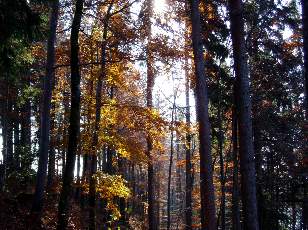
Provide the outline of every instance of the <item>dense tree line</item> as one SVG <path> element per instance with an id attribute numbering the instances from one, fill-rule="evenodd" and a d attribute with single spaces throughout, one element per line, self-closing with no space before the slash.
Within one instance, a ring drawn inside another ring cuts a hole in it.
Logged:
<path id="1" fill-rule="evenodd" d="M 0 0 L 0 99 L 1 145 L 0 164 L 0 225 L 5 229 L 67 229 L 233 229 L 237 230 L 296 229 L 304 230 L 308 229 L 307 163 L 308 123 L 307 92 L 308 78 L 308 6 L 305 0 L 278 1 L 272 0 L 192 0 L 188 1 L 172 0 L 47 0 Z"/>

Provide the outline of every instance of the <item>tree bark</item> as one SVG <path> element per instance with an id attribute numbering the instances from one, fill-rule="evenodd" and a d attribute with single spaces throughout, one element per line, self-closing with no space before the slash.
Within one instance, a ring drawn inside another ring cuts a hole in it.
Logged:
<path id="1" fill-rule="evenodd" d="M 70 41 L 71 41 L 71 55 L 70 59 L 71 71 L 71 105 L 70 116 L 69 135 L 69 139 L 67 155 L 67 161 L 65 166 L 65 170 L 63 178 L 63 183 L 58 209 L 58 220 L 57 229 L 60 230 L 66 229 L 68 224 L 69 195 L 71 191 L 73 179 L 74 168 L 78 142 L 78 138 L 80 130 L 80 80 L 79 59 L 78 55 L 79 51 L 79 44 L 78 40 L 81 21 L 83 8 L 83 0 L 76 0 L 76 6 L 73 20 L 72 25 Z"/>
<path id="2" fill-rule="evenodd" d="M 51 189 L 54 182 L 55 176 L 55 171 L 56 155 L 55 146 L 54 146 L 57 141 L 58 137 L 58 133 L 55 132 L 56 124 L 55 118 L 56 120 L 55 113 L 53 117 L 51 117 L 50 130 L 50 137 L 51 139 L 49 145 L 49 149 L 48 166 L 47 185 L 47 190 L 49 190 Z M 52 91 L 55 86 L 56 84 L 56 78 L 57 77 L 53 76 L 52 87 Z M 55 111 L 55 102 L 51 102 L 51 111 Z"/>
<path id="3" fill-rule="evenodd" d="M 23 155 L 21 163 L 21 168 L 24 170 L 28 170 L 31 168 L 32 160 L 33 160 L 31 154 L 31 105 L 30 100 L 28 100 L 22 105 L 21 110 L 21 134 L 20 138 L 21 152 Z M 28 72 L 23 78 L 22 82 L 23 86 L 23 89 L 30 86 L 30 76 Z"/>
<path id="4" fill-rule="evenodd" d="M 185 229 L 187 230 L 191 230 L 192 228 L 192 191 L 193 187 L 192 180 L 192 175 L 191 154 L 191 137 L 190 130 L 189 130 L 188 131 L 186 135 L 185 155 L 186 177 L 186 185 L 185 189 L 186 193 L 185 196 L 185 224 L 186 222 Z M 186 101 L 186 109 L 185 114 L 186 124 L 188 128 L 190 129 L 190 109 L 189 82 L 189 75 L 187 70 L 185 71 L 186 81 L 185 87 Z M 188 65 L 188 63 L 186 60 L 186 65 Z"/>
<path id="5" fill-rule="evenodd" d="M 167 204 L 167 230 L 169 230 L 171 225 L 171 203 L 171 186 L 172 168 L 173 161 L 174 147 L 173 143 L 174 141 L 174 129 L 173 131 L 174 121 L 175 103 L 175 95 L 174 97 L 171 119 L 171 131 L 170 150 L 170 158 L 169 162 L 168 179 L 168 185 Z"/>
<path id="6" fill-rule="evenodd" d="M 55 174 L 55 160 L 56 162 L 55 153 L 55 147 L 53 146 L 55 143 L 55 138 L 56 140 L 55 134 L 53 137 L 51 133 L 55 131 L 55 121 L 53 120 L 52 119 L 50 128 L 51 136 L 51 140 L 49 145 L 49 149 L 48 166 L 47 184 L 47 190 L 50 190 L 54 182 Z"/>
<path id="7" fill-rule="evenodd" d="M 220 167 L 220 173 L 221 193 L 221 202 L 220 206 L 221 214 L 221 230 L 225 230 L 226 228 L 226 221 L 225 216 L 226 218 L 225 211 L 226 205 L 225 186 L 225 175 L 224 168 L 223 149 L 223 145 L 224 137 L 222 127 L 222 117 L 221 108 L 221 104 L 219 101 L 218 110 L 218 127 L 219 125 L 218 140 L 219 157 Z M 219 92 L 219 96 L 221 96 L 220 94 Z"/>
<path id="8" fill-rule="evenodd" d="M 14 112 L 15 116 L 14 123 L 14 169 L 16 170 L 20 170 L 20 134 L 19 123 L 20 125 L 19 116 L 19 107 L 18 107 L 16 102 L 14 102 Z"/>
<path id="9" fill-rule="evenodd" d="M 63 94 L 63 103 L 64 111 L 62 129 L 62 134 L 63 146 L 61 154 L 62 168 L 61 172 L 63 177 L 65 169 L 66 161 L 66 155 L 68 144 L 68 132 L 66 124 L 69 122 L 70 113 L 69 108 L 69 93 L 66 91 L 64 91 Z"/>
<path id="10" fill-rule="evenodd" d="M 191 0 L 191 11 L 192 33 L 192 38 L 194 59 L 196 82 L 196 114 L 199 127 L 199 131 L 200 173 L 200 182 L 201 204 L 201 229 L 205 230 L 216 230 L 216 221 L 215 200 L 213 178 L 211 148 L 210 125 L 209 120 L 208 105 L 209 101 L 207 93 L 207 87 L 205 71 L 205 61 L 203 55 L 201 32 L 199 4 L 199 0 Z"/>
<path id="11" fill-rule="evenodd" d="M 232 133 L 233 163 L 233 176 L 232 197 L 232 229 L 235 230 L 241 230 L 240 218 L 239 193 L 238 171 L 238 130 L 237 117 L 235 104 L 232 109 Z"/>
<path id="12" fill-rule="evenodd" d="M 242 0 L 229 0 L 231 33 L 233 50 L 234 64 L 234 69 L 236 75 L 238 98 L 237 106 L 238 110 L 239 132 L 239 141 L 240 163 L 243 207 L 244 217 L 244 229 L 251 230 L 258 230 L 259 228 L 257 210 L 256 187 L 255 165 L 252 135 L 251 106 L 251 101 L 249 87 L 249 82 L 247 61 L 247 57 L 245 48 L 244 27 L 243 13 Z"/>
<path id="13" fill-rule="evenodd" d="M 147 64 L 147 74 L 146 97 L 146 104 L 147 108 L 152 109 L 153 107 L 153 98 L 152 94 L 154 85 L 154 69 L 153 67 L 154 63 L 154 59 L 153 54 L 151 50 L 151 20 L 153 9 L 153 4 L 152 0 L 146 0 L 146 8 L 145 12 L 146 16 L 145 20 L 147 33 L 147 37 L 148 41 L 146 46 Z M 157 228 L 155 221 L 156 220 L 155 213 L 155 193 L 154 189 L 155 179 L 153 163 L 152 154 L 153 145 L 152 142 L 151 137 L 147 136 L 147 145 L 148 167 L 148 198 L 147 196 L 148 202 L 148 226 L 149 230 L 153 230 Z"/>
<path id="14" fill-rule="evenodd" d="M 7 137 L 6 138 L 7 142 L 6 145 L 7 149 L 6 154 L 6 158 L 7 176 L 9 176 L 13 171 L 13 165 L 14 167 L 13 160 L 13 119 L 12 117 L 13 113 L 13 109 L 12 102 L 10 98 L 8 98 L 7 101 L 7 128 L 6 133 Z"/>
<path id="15" fill-rule="evenodd" d="M 39 159 L 37 175 L 35 193 L 32 205 L 32 213 L 40 213 L 42 209 L 44 192 L 47 170 L 48 158 L 48 154 L 50 138 L 50 112 L 51 106 L 52 88 L 52 84 L 54 76 L 55 52 L 56 31 L 58 18 L 59 2 L 57 1 L 53 1 L 50 19 L 50 29 L 47 47 L 47 57 L 46 72 L 46 76 L 44 80 L 44 93 L 43 106 L 41 118 L 40 136 Z"/>
<path id="16" fill-rule="evenodd" d="M 103 80 L 106 74 L 106 55 L 107 41 L 108 23 L 110 15 L 111 10 L 113 5 L 113 0 L 109 5 L 104 21 L 103 36 L 101 55 L 101 72 L 98 78 L 97 86 L 96 91 L 96 108 L 95 125 L 94 129 L 95 129 L 93 137 L 93 145 L 91 145 L 95 148 L 95 152 L 92 155 L 91 167 L 90 174 L 89 200 L 90 211 L 89 212 L 89 230 L 96 230 L 96 210 L 95 212 L 96 206 L 96 179 L 97 178 L 93 177 L 97 170 L 97 157 L 98 151 L 97 151 L 99 127 L 101 118 L 101 112 L 102 102 L 101 104 L 102 96 L 102 88 Z"/>

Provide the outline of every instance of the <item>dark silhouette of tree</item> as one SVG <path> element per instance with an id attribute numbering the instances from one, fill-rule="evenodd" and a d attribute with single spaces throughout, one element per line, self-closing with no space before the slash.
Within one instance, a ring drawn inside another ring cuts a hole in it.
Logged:
<path id="1" fill-rule="evenodd" d="M 69 198 L 72 186 L 75 162 L 76 155 L 78 142 L 78 137 L 80 129 L 80 80 L 79 59 L 78 55 L 79 51 L 79 44 L 78 40 L 81 21 L 83 8 L 83 0 L 77 0 L 75 6 L 76 6 L 72 24 L 71 35 L 70 39 L 71 45 L 71 56 L 70 60 L 71 70 L 71 106 L 70 115 L 69 138 L 67 154 L 67 159 L 64 173 L 63 178 L 63 182 L 58 209 L 58 220 L 57 229 L 59 230 L 66 229 L 68 224 Z"/>
<path id="2" fill-rule="evenodd" d="M 237 95 L 236 97 L 237 101 L 239 134 L 239 142 L 240 164 L 241 176 L 242 196 L 244 215 L 244 229 L 259 229 L 257 209 L 256 190 L 256 184 L 255 167 L 252 131 L 251 108 L 251 101 L 250 97 L 249 84 L 247 60 L 247 56 L 245 47 L 244 30 L 243 9 L 241 0 L 229 0 L 231 33 L 233 50 L 234 64 L 234 68 L 236 77 Z"/>
<path id="3" fill-rule="evenodd" d="M 49 24 L 50 28 L 48 41 L 46 70 L 46 75 L 44 81 L 44 88 L 43 105 L 41 118 L 40 137 L 39 158 L 38 169 L 37 173 L 35 193 L 32 208 L 32 213 L 38 213 L 41 211 L 43 204 L 43 200 L 46 178 L 47 172 L 48 158 L 50 138 L 50 115 L 51 105 L 52 89 L 52 85 L 54 77 L 55 55 L 55 51 L 56 31 L 58 18 L 59 4 L 58 0 L 52 2 L 50 18 Z"/>
<path id="4" fill-rule="evenodd" d="M 199 127 L 200 157 L 200 182 L 201 204 L 201 228 L 204 229 L 212 230 L 216 229 L 215 198 L 213 181 L 212 162 L 211 149 L 210 126 L 208 110 L 208 96 L 205 72 L 205 61 L 204 61 L 202 44 L 199 6 L 199 1 L 191 1 L 190 3 L 192 30 L 192 38 L 194 57 L 196 84 L 196 114 Z"/>

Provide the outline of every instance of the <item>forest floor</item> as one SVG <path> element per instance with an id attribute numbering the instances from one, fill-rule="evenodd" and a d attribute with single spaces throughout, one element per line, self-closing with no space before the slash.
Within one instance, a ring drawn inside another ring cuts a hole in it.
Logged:
<path id="1" fill-rule="evenodd" d="M 59 193 L 55 192 L 48 194 L 46 198 L 44 203 L 45 203 L 41 217 L 37 220 L 30 215 L 31 208 L 34 192 L 27 191 L 19 192 L 20 193 L 10 192 L 0 192 L 0 230 L 39 230 L 43 229 L 50 230 L 56 229 L 56 225 L 58 200 Z M 80 221 L 85 219 L 81 217 L 83 212 L 82 212 L 79 205 L 76 204 L 76 202 L 71 202 L 71 206 L 68 229 L 72 229 L 76 230 L 81 229 L 85 229 L 84 224 Z M 38 222 L 38 224 L 34 224 Z"/>

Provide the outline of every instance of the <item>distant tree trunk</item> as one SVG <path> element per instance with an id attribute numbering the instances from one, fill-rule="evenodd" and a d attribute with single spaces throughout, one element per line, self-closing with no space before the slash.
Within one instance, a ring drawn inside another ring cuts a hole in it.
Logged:
<path id="1" fill-rule="evenodd" d="M 56 137 L 51 135 L 51 139 L 49 149 L 48 166 L 47 184 L 47 190 L 50 190 L 53 184 L 55 175 L 55 160 L 56 162 L 55 154 L 55 148 L 54 146 Z M 51 122 L 50 131 L 51 133 L 55 131 L 55 122 L 53 119 Z"/>
<path id="2" fill-rule="evenodd" d="M 63 119 L 62 130 L 63 146 L 61 154 L 62 168 L 62 177 L 63 177 L 65 169 L 66 161 L 66 153 L 68 145 L 68 133 L 66 124 L 69 122 L 70 113 L 69 108 L 69 93 L 65 91 L 63 93 L 64 98 L 63 96 L 64 115 Z"/>
<path id="3" fill-rule="evenodd" d="M 219 103 L 218 108 L 218 127 L 219 125 L 218 140 L 219 157 L 220 167 L 220 173 L 221 193 L 221 202 L 220 206 L 221 214 L 221 230 L 225 230 L 226 229 L 225 210 L 226 203 L 225 190 L 225 175 L 224 168 L 223 149 L 223 141 L 224 137 L 222 127 L 222 118 L 221 107 L 221 103 Z"/>
<path id="4" fill-rule="evenodd" d="M 185 155 L 186 163 L 185 161 L 186 171 L 186 178 L 185 193 L 186 191 L 185 198 L 185 229 L 187 230 L 191 230 L 192 228 L 192 191 L 193 187 L 192 180 L 192 175 L 191 154 L 191 136 L 190 131 L 189 129 L 186 135 L 185 151 Z M 190 109 L 189 82 L 189 74 L 187 70 L 185 70 L 186 83 L 185 84 L 186 106 L 185 116 L 187 128 L 190 129 Z M 188 65 L 188 61 L 186 61 L 185 65 Z"/>
<path id="5" fill-rule="evenodd" d="M 153 109 L 153 98 L 152 94 L 154 85 L 154 69 L 153 67 L 154 63 L 154 59 L 153 54 L 151 50 L 151 22 L 150 20 L 152 16 L 153 4 L 152 0 L 147 0 L 146 5 L 146 21 L 145 19 L 146 25 L 147 35 L 148 41 L 146 46 L 147 64 L 147 75 L 146 98 L 146 104 L 149 109 Z M 152 152 L 153 146 L 151 138 L 148 135 L 147 140 L 147 144 L 148 166 L 148 224 L 149 230 L 153 230 L 158 228 L 155 222 L 156 219 L 155 214 L 155 197 L 154 184 L 155 176 L 152 156 Z"/>
<path id="6" fill-rule="evenodd" d="M 239 136 L 240 164 L 242 184 L 242 194 L 244 218 L 244 229 L 251 230 L 258 230 L 259 228 L 257 210 L 256 187 L 255 165 L 254 156 L 252 134 L 251 107 L 251 101 L 249 93 L 249 83 L 247 61 L 247 57 L 245 49 L 244 26 L 243 13 L 242 0 L 229 0 L 231 33 L 233 50 L 234 62 L 234 67 L 238 90 L 238 97 L 237 108 L 238 106 Z"/>
<path id="7" fill-rule="evenodd" d="M 240 217 L 239 195 L 239 191 L 238 172 L 238 130 L 236 106 L 234 105 L 232 109 L 232 133 L 233 163 L 233 176 L 232 197 L 232 229 L 235 230 L 241 230 Z"/>
<path id="8" fill-rule="evenodd" d="M 50 112 L 51 106 L 52 88 L 52 84 L 54 76 L 55 52 L 55 48 L 56 32 L 58 17 L 59 1 L 53 1 L 50 19 L 50 32 L 48 40 L 47 49 L 47 53 L 46 76 L 44 82 L 44 93 L 43 106 L 41 118 L 40 136 L 39 157 L 37 176 L 36 182 L 35 193 L 32 205 L 32 213 L 40 213 L 43 205 L 43 198 L 46 179 L 48 159 L 48 154 L 50 138 Z"/>
<path id="9" fill-rule="evenodd" d="M 13 111 L 13 107 L 12 102 L 10 98 L 8 98 L 7 105 L 7 113 L 8 117 L 7 118 L 7 145 L 6 160 L 7 172 L 7 176 L 9 176 L 13 171 L 13 165 L 14 167 L 13 160 L 13 117 L 12 119 Z"/>
<path id="10" fill-rule="evenodd" d="M 148 167 L 148 218 L 149 230 L 153 230 L 156 229 L 155 222 L 155 207 L 154 186 L 154 170 L 151 153 L 153 148 L 152 144 L 152 140 L 151 140 L 149 136 L 147 142 L 147 147 L 148 151 L 147 154 L 149 158 Z M 152 106 L 152 95 L 153 83 L 154 83 L 153 79 L 151 79 L 153 76 L 148 75 L 147 86 L 147 105 L 150 109 Z M 149 69 L 148 72 L 149 74 Z"/>
<path id="11" fill-rule="evenodd" d="M 156 218 L 155 222 L 157 226 L 158 229 L 160 229 L 160 199 L 161 185 L 162 181 L 159 172 L 161 171 L 162 167 L 159 161 L 157 165 L 156 164 L 156 168 L 155 172 L 157 173 L 155 179 L 155 183 L 156 189 L 155 187 L 156 193 L 156 201 L 155 199 L 156 208 L 155 206 L 156 212 Z"/>
<path id="12" fill-rule="evenodd" d="M 71 105 L 70 116 L 69 135 L 69 139 L 67 155 L 67 159 L 63 179 L 63 183 L 58 209 L 58 220 L 57 229 L 62 230 L 67 228 L 68 221 L 69 201 L 69 195 L 71 191 L 73 179 L 74 169 L 78 142 L 78 138 L 80 130 L 80 82 L 79 59 L 78 55 L 79 51 L 79 45 L 78 40 L 81 21 L 83 8 L 83 0 L 76 0 L 76 6 L 72 24 L 71 35 L 70 39 L 71 43 L 71 56 L 70 60 L 71 70 Z"/>
<path id="13" fill-rule="evenodd" d="M 17 103 L 15 100 L 14 105 L 14 112 L 15 116 L 14 121 L 14 168 L 15 170 L 19 170 L 20 168 L 20 134 L 19 123 L 20 125 L 19 116 L 19 106 L 18 108 Z"/>
<path id="14" fill-rule="evenodd" d="M 96 211 L 95 213 L 96 207 L 96 178 L 92 176 L 96 173 L 97 169 L 97 157 L 98 151 L 97 151 L 99 127 L 101 118 L 101 111 L 102 103 L 101 105 L 102 95 L 102 88 L 103 80 L 106 74 L 106 53 L 107 43 L 108 23 L 113 3 L 113 0 L 109 6 L 105 18 L 104 23 L 103 36 L 103 40 L 101 50 L 101 72 L 99 76 L 96 91 L 96 111 L 94 128 L 93 143 L 92 145 L 95 149 L 95 153 L 92 154 L 91 168 L 90 173 L 89 199 L 90 212 L 89 213 L 89 230 L 96 230 Z"/>
<path id="15" fill-rule="evenodd" d="M 295 202 L 292 202 L 292 224 L 291 222 L 292 226 L 292 230 L 296 230 L 296 213 L 297 215 L 296 209 Z"/>
<path id="16" fill-rule="evenodd" d="M 24 170 L 29 170 L 31 167 L 32 162 L 31 151 L 31 105 L 30 100 L 26 100 L 22 106 L 21 109 L 21 133 L 20 140 L 21 150 L 21 154 L 23 154 L 23 159 L 21 162 L 21 168 Z M 30 86 L 30 76 L 31 75 L 27 74 L 23 77 L 22 83 L 23 85 L 23 89 L 25 89 Z"/>
<path id="17" fill-rule="evenodd" d="M 303 230 L 308 230 L 308 206 L 307 208 L 308 204 L 307 205 L 308 201 L 308 197 L 307 199 L 308 194 L 307 189 L 307 184 L 304 184 L 304 189 L 303 194 L 304 192 L 303 197 L 304 197 L 303 200 L 302 217 Z"/>
<path id="18" fill-rule="evenodd" d="M 81 177 L 82 183 L 87 183 L 89 174 L 89 170 L 90 156 L 89 158 L 90 153 L 87 151 L 83 153 L 83 157 L 82 178 Z M 85 119 L 87 120 L 87 127 L 92 128 L 91 119 L 91 107 L 88 103 L 87 112 L 87 114 Z M 85 208 L 86 200 L 86 196 L 85 192 L 81 192 L 80 199 L 80 205 L 83 210 Z M 90 87 L 89 88 L 89 94 L 92 98 L 93 95 L 94 87 L 93 81 L 92 79 L 89 83 Z M 87 131 L 89 131 L 88 129 Z M 92 72 L 92 69 L 91 70 Z"/>
<path id="19" fill-rule="evenodd" d="M 80 173 L 81 167 L 81 145 L 78 146 L 77 161 L 77 173 L 76 186 L 75 199 L 76 201 L 79 200 L 80 197 L 81 185 Z"/>
<path id="20" fill-rule="evenodd" d="M 174 147 L 174 143 L 173 145 L 174 139 L 174 129 L 173 131 L 174 126 L 174 122 L 175 104 L 175 95 L 174 97 L 171 119 L 171 131 L 170 150 L 170 158 L 169 162 L 168 179 L 168 185 L 167 204 L 167 229 L 169 230 L 171 225 L 171 203 L 171 185 L 172 167 L 173 161 Z"/>
<path id="21" fill-rule="evenodd" d="M 55 148 L 55 143 L 57 142 L 58 136 L 55 131 L 56 121 L 55 122 L 56 117 L 54 115 L 51 119 L 50 130 L 50 137 L 51 139 L 49 145 L 49 149 L 48 166 L 47 185 L 47 190 L 50 190 L 54 182 L 55 174 L 56 153 Z M 54 75 L 52 85 L 52 89 L 54 88 L 56 84 L 56 79 Z M 54 102 L 50 102 L 52 103 L 51 108 L 52 106 L 51 110 L 55 111 L 55 104 Z"/>
<path id="22" fill-rule="evenodd" d="M 7 105 L 8 100 L 7 99 L 9 96 L 9 91 L 8 78 L 6 74 L 6 78 L 4 82 L 4 98 L 2 104 L 1 102 L 2 117 L 1 121 L 2 129 L 2 142 L 3 142 L 2 146 L 3 168 L 3 180 L 2 182 L 4 186 L 4 184 L 6 176 L 7 158 L 7 140 L 8 122 L 8 117 L 9 117 Z"/>
<path id="23" fill-rule="evenodd" d="M 84 153 L 83 156 L 83 162 L 82 177 L 81 179 L 83 184 L 84 183 L 87 181 L 88 173 L 89 156 L 89 154 L 88 153 Z M 80 205 L 82 209 L 85 207 L 86 199 L 86 194 L 83 192 L 81 192 L 80 199 Z"/>
<path id="24" fill-rule="evenodd" d="M 216 221 L 215 200 L 213 178 L 211 148 L 210 125 L 209 121 L 208 106 L 209 101 L 207 93 L 207 87 L 205 71 L 205 61 L 203 55 L 201 32 L 199 5 L 199 0 L 191 0 L 191 11 L 192 33 L 193 50 L 194 58 L 196 82 L 196 112 L 199 129 L 199 134 L 200 170 L 200 183 L 201 205 L 201 230 L 216 230 Z"/>

